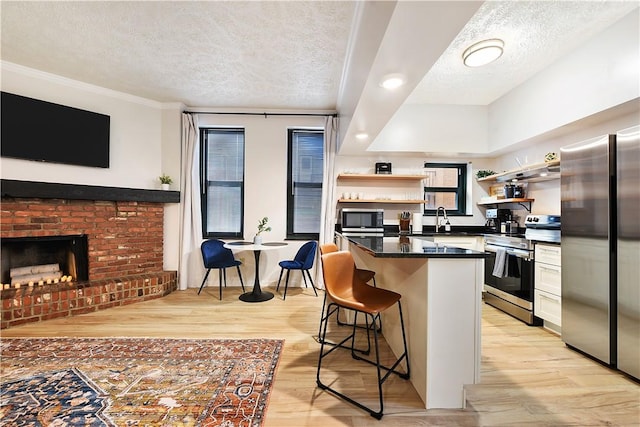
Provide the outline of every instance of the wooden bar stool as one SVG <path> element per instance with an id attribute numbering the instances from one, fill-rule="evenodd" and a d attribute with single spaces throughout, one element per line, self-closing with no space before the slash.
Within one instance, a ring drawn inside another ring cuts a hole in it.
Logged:
<path id="1" fill-rule="evenodd" d="M 402 296 L 395 292 L 367 285 L 357 274 L 353 258 L 349 251 L 339 251 L 321 255 L 323 276 L 327 295 L 329 300 L 328 313 L 337 308 L 349 309 L 355 311 L 355 316 L 352 333 L 337 344 L 333 345 L 325 352 L 325 340 L 328 321 L 326 315 L 323 322 L 322 333 L 319 339 L 321 346 L 317 370 L 317 386 L 329 392 L 368 412 L 376 419 L 380 419 L 383 414 L 383 404 L 382 385 L 392 372 L 407 380 L 410 375 L 406 338 L 400 300 Z M 350 351 L 353 358 L 376 366 L 378 387 L 379 407 L 377 411 L 368 407 L 323 383 L 320 378 L 323 358 L 341 347 L 351 339 Z M 380 362 L 378 334 L 377 328 L 372 328 L 374 339 L 375 360 L 370 360 L 356 355 L 354 347 L 355 341 L 357 314 L 362 312 L 368 321 L 375 322 L 375 316 L 396 304 L 398 305 L 400 323 L 403 340 L 404 352 L 391 367 L 384 366 Z M 406 364 L 406 374 L 396 369 L 403 359 Z M 382 369 L 387 372 L 382 376 Z"/>

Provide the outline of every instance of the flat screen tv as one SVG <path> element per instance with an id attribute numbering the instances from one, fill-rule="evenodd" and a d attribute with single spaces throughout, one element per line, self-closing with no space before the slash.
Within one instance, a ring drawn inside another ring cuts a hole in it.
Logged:
<path id="1" fill-rule="evenodd" d="M 0 146 L 1 156 L 22 159 L 94 167 L 109 168 L 109 160 L 110 116 L 13 94 L 1 91 L 1 135 Z"/>

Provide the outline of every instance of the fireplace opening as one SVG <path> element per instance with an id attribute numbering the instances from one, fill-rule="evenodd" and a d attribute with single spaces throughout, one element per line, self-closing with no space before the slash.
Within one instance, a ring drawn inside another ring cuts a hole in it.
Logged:
<path id="1" fill-rule="evenodd" d="M 69 276 L 75 281 L 88 281 L 88 242 L 87 235 L 69 235 L 67 236 L 54 236 L 11 238 L 4 238 L 0 241 L 1 253 L 1 284 L 12 284 L 12 269 L 13 271 L 13 282 L 19 281 L 14 277 L 25 277 L 25 282 L 39 275 L 46 277 Z M 59 272 L 54 272 L 57 268 Z"/>

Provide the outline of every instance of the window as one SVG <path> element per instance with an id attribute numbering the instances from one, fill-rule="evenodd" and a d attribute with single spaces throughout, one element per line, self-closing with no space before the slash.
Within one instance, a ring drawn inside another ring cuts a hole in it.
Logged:
<path id="1" fill-rule="evenodd" d="M 288 133 L 288 168 L 287 191 L 287 238 L 294 239 L 319 239 L 321 223 L 321 212 L 323 169 L 323 155 L 324 135 L 323 131 L 290 129 Z"/>
<path id="2" fill-rule="evenodd" d="M 425 195 L 425 206 L 424 213 L 427 215 L 435 215 L 437 208 L 443 206 L 446 210 L 448 215 L 466 215 L 466 200 L 467 164 L 435 163 L 425 163 L 424 166 L 426 174 L 424 191 Z"/>
<path id="3" fill-rule="evenodd" d="M 203 223 L 203 234 L 204 238 L 219 237 L 242 237 L 243 233 L 244 185 L 244 129 L 201 128 L 201 166 L 201 182 L 203 186 L 201 191 Z"/>

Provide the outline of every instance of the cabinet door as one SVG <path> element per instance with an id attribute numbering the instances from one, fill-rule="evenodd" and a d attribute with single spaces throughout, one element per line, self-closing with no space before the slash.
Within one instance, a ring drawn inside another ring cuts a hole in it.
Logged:
<path id="1" fill-rule="evenodd" d="M 538 317 L 555 324 L 561 327 L 561 300 L 560 296 L 541 291 L 536 289 L 534 293 L 535 300 L 534 301 L 534 314 Z"/>
<path id="2" fill-rule="evenodd" d="M 561 247 L 557 245 L 549 245 L 537 243 L 535 246 L 535 261 L 559 266 L 561 265 Z"/>
<path id="3" fill-rule="evenodd" d="M 554 265 L 542 263 L 536 259 L 534 263 L 535 279 L 535 289 L 544 291 L 561 297 L 561 267 Z"/>

